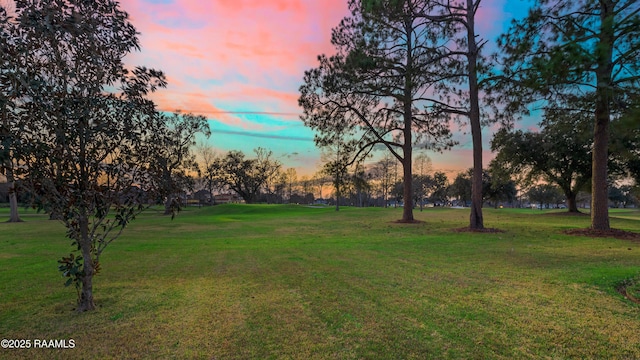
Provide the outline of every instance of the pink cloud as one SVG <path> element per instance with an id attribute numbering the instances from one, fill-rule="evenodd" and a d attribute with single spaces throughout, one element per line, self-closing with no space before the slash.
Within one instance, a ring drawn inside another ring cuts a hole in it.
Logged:
<path id="1" fill-rule="evenodd" d="M 226 0 L 208 1 L 182 0 L 167 4 L 154 4 L 141 0 L 123 0 L 122 7 L 131 14 L 132 21 L 140 33 L 142 52 L 130 55 L 127 59 L 129 63 L 143 65 L 163 70 L 168 77 L 170 94 L 153 96 L 163 108 L 185 107 L 190 106 L 211 110 L 206 106 L 228 107 L 230 102 L 243 103 L 248 110 L 277 111 L 300 111 L 297 107 L 298 90 L 304 71 L 315 66 L 317 55 L 334 51 L 330 43 L 331 30 L 348 12 L 345 0 L 312 1 L 290 0 L 265 1 L 259 0 Z M 204 103 L 198 97 L 208 98 Z"/>
<path id="2" fill-rule="evenodd" d="M 163 70 L 167 76 L 169 84 L 167 89 L 161 89 L 152 96 L 162 110 L 172 111 L 178 109 L 200 113 L 224 124 L 246 130 L 267 131 L 280 128 L 283 122 L 299 122 L 296 116 L 284 116 L 278 124 L 252 122 L 239 115 L 225 114 L 225 110 L 267 111 L 276 112 L 301 112 L 297 105 L 298 93 L 304 71 L 316 66 L 318 54 L 331 54 L 335 51 L 330 43 L 331 31 L 348 12 L 346 0 L 208 0 L 178 0 L 165 4 L 154 4 L 145 0 L 121 0 L 121 7 L 130 13 L 132 23 L 139 30 L 142 51 L 131 55 L 126 59 L 127 65 L 142 65 Z M 483 2 L 478 13 L 477 32 L 482 39 L 495 40 L 505 16 L 503 9 L 505 0 Z M 434 167 L 459 171 L 471 167 L 471 150 L 458 148 L 452 151 L 433 155 Z M 461 142 L 470 142 L 470 134 L 460 135 Z M 485 165 L 492 157 L 489 151 L 485 150 Z"/>

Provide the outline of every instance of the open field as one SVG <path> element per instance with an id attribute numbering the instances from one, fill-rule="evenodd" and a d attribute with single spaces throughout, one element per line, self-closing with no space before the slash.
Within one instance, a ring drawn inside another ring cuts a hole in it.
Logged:
<path id="1" fill-rule="evenodd" d="M 102 271 L 95 279 L 96 312 L 79 314 L 74 313 L 75 289 L 65 288 L 55 260 L 73 250 L 62 226 L 37 213 L 22 214 L 25 224 L 0 223 L 0 337 L 10 339 L 75 339 L 75 349 L 0 349 L 0 358 L 65 358 L 128 359 L 187 358 L 218 359 L 276 358 L 333 359 L 491 359 L 640 358 L 640 306 L 625 299 L 614 288 L 625 279 L 640 279 L 640 243 L 606 238 L 591 238 L 563 235 L 562 230 L 589 226 L 589 216 L 560 216 L 529 209 L 485 209 L 485 225 L 505 230 L 500 233 L 462 233 L 451 230 L 468 224 L 468 209 L 430 209 L 415 213 L 421 224 L 394 224 L 401 216 L 401 209 L 343 208 L 338 214 L 330 208 L 258 205 L 229 205 L 182 211 L 173 221 L 153 211 L 143 214 L 103 253 Z M 611 222 L 613 227 L 640 233 L 640 212 L 633 210 L 613 210 Z M 7 217 L 8 209 L 0 209 L 0 222 Z"/>

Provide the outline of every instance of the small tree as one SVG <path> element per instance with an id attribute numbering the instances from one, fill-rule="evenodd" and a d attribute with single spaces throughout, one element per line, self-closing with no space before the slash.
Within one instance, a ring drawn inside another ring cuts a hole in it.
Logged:
<path id="1" fill-rule="evenodd" d="M 443 203 L 447 202 L 448 197 L 447 190 L 449 186 L 448 180 L 446 174 L 442 172 L 435 172 L 433 176 L 433 181 L 430 188 L 430 195 L 429 197 L 431 201 L 435 203 L 438 202 Z"/>
<path id="2" fill-rule="evenodd" d="M 286 185 L 287 195 L 287 199 L 289 203 L 292 203 L 291 199 L 294 192 L 294 185 L 296 184 L 297 180 L 297 173 L 295 169 L 296 168 L 289 168 L 284 172 Z"/>
<path id="3" fill-rule="evenodd" d="M 563 197 L 559 188 L 553 185 L 549 184 L 542 184 L 540 185 L 536 185 L 531 188 L 527 191 L 527 196 L 531 202 L 539 204 L 539 208 L 542 209 L 546 205 L 547 209 L 552 204 L 556 203 Z"/>
<path id="4" fill-rule="evenodd" d="M 162 173 L 158 175 L 163 179 L 164 192 L 166 195 L 165 202 L 165 215 L 172 214 L 175 207 L 180 205 L 176 196 L 186 189 L 193 189 L 193 178 L 188 172 L 199 172 L 198 166 L 195 155 L 190 151 L 196 143 L 195 135 L 200 133 L 210 137 L 210 131 L 207 120 L 204 116 L 199 116 L 191 114 L 182 114 L 178 112 L 167 116 L 165 120 L 167 131 L 156 134 L 156 141 L 158 142 L 159 160 L 157 167 Z"/>
<path id="5" fill-rule="evenodd" d="M 202 170 L 201 174 L 202 180 L 207 191 L 209 196 L 209 205 L 215 205 L 215 197 L 213 193 L 213 190 L 215 186 L 214 181 L 214 177 L 212 171 L 212 165 L 216 158 L 216 154 L 213 148 L 210 145 L 202 143 L 197 147 L 196 151 L 200 157 Z"/>
<path id="6" fill-rule="evenodd" d="M 471 200 L 472 185 L 471 180 L 471 176 L 470 171 L 458 173 L 452 184 L 450 186 L 448 190 L 450 196 L 457 199 L 458 202 L 462 202 L 465 207 Z"/>
<path id="7" fill-rule="evenodd" d="M 346 144 L 336 140 L 322 148 L 322 159 L 324 163 L 323 172 L 332 179 L 332 183 L 336 199 L 335 210 L 339 212 L 340 206 L 340 201 L 343 195 L 343 191 L 348 182 L 348 171 L 350 163 L 350 152 L 348 147 Z"/>
<path id="8" fill-rule="evenodd" d="M 68 279 L 67 285 L 75 283 L 78 293 L 78 311 L 94 310 L 93 277 L 100 269 L 100 257 L 107 246 L 119 236 L 128 223 L 149 204 L 149 200 L 162 195 L 161 179 L 157 178 L 158 144 L 154 139 L 168 130 L 164 118 L 156 112 L 154 104 L 145 98 L 145 94 L 167 84 L 161 72 L 144 68 L 126 70 L 121 60 L 139 45 L 136 30 L 116 2 L 109 0 L 82 1 L 78 0 L 54 1 L 16 0 L 16 21 L 3 28 L 0 37 L 10 39 L 12 55 L 9 65 L 11 81 L 0 83 L 0 93 L 7 93 L 7 83 L 14 85 L 9 90 L 19 95 L 12 101 L 10 110 L 21 131 L 14 134 L 14 157 L 19 165 L 14 171 L 25 191 L 30 193 L 35 205 L 56 212 L 67 229 L 67 235 L 79 253 L 61 258 L 59 268 Z"/>

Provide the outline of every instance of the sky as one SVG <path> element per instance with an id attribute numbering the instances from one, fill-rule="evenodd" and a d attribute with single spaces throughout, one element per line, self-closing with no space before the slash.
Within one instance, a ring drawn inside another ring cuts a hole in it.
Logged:
<path id="1" fill-rule="evenodd" d="M 321 167 L 320 153 L 313 141 L 313 132 L 304 126 L 299 117 L 303 110 L 298 107 L 299 88 L 302 84 L 304 71 L 317 66 L 317 56 L 321 54 L 333 54 L 334 50 L 330 42 L 331 29 L 339 24 L 340 20 L 349 14 L 346 0 L 121 0 L 121 8 L 129 13 L 131 21 L 140 34 L 141 51 L 130 54 L 125 60 L 128 66 L 144 66 L 164 71 L 170 85 L 151 96 L 161 110 L 190 112 L 208 117 L 212 135 L 208 139 L 200 138 L 198 142 L 206 142 L 220 154 L 239 149 L 249 156 L 254 148 L 261 147 L 273 151 L 274 157 L 282 162 L 285 168 L 294 167 L 299 175 L 311 175 Z M 483 38 L 489 41 L 488 48 L 495 47 L 495 40 L 507 27 L 512 18 L 525 16 L 530 3 L 523 0 L 485 0 L 481 3 L 475 31 Z M 453 174 L 472 166 L 471 137 L 467 129 L 462 129 L 454 135 L 461 145 L 443 153 L 427 152 L 433 163 L 433 170 Z M 484 134 L 484 164 L 492 158 L 489 148 L 491 129 L 485 129 Z"/>

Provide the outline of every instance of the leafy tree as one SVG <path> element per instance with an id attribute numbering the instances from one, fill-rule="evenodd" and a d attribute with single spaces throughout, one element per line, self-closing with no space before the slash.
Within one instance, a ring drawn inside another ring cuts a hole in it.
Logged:
<path id="1" fill-rule="evenodd" d="M 508 173 L 504 172 L 501 168 L 494 166 L 483 173 L 484 178 L 483 181 L 483 199 L 488 200 L 493 202 L 495 208 L 497 208 L 500 201 L 511 203 L 515 200 L 517 193 L 516 184 L 510 177 Z"/>
<path id="2" fill-rule="evenodd" d="M 462 202 L 464 206 L 471 201 L 471 197 L 472 185 L 471 178 L 469 172 L 459 172 L 448 190 L 450 196 L 457 199 L 458 202 Z"/>
<path id="3" fill-rule="evenodd" d="M 500 201 L 513 201 L 517 193 L 514 182 L 509 178 L 495 174 L 493 177 L 490 170 L 483 170 L 482 196 L 483 202 L 491 200 L 496 204 Z M 473 167 L 464 172 L 460 172 L 449 188 L 449 195 L 455 197 L 466 204 L 471 201 L 472 193 L 472 187 Z"/>
<path id="4" fill-rule="evenodd" d="M 230 151 L 223 157 L 216 159 L 213 163 L 211 170 L 215 180 L 215 182 L 232 190 L 242 197 L 246 203 L 252 203 L 256 200 L 267 180 L 274 174 L 278 173 L 281 167 L 280 162 L 272 159 L 272 152 L 262 148 L 258 148 L 253 151 L 256 153 L 256 158 L 250 159 L 246 159 L 244 153 L 240 151 Z"/>
<path id="5" fill-rule="evenodd" d="M 610 160 L 609 167 L 614 167 L 613 171 L 622 176 L 634 179 L 636 183 L 640 183 L 640 99 L 635 99 L 633 105 L 624 112 L 620 118 L 611 122 L 610 155 Z"/>
<path id="6" fill-rule="evenodd" d="M 492 141 L 492 150 L 498 152 L 494 162 L 509 169 L 513 173 L 524 174 L 526 182 L 533 183 L 541 176 L 546 182 L 558 185 L 565 195 L 569 212 L 578 212 L 576 197 L 579 191 L 584 190 L 591 178 L 592 126 L 590 121 L 585 121 L 585 113 L 578 111 L 557 111 L 549 110 L 541 124 L 540 132 L 509 131 L 503 129 L 496 133 Z"/>
<path id="7" fill-rule="evenodd" d="M 159 162 L 157 166 L 160 170 L 163 181 L 164 191 L 166 195 L 165 204 L 165 216 L 173 213 L 172 209 L 179 205 L 179 201 L 175 197 L 184 190 L 193 188 L 193 179 L 189 172 L 198 172 L 199 170 L 195 155 L 191 150 L 196 143 L 195 137 L 198 132 L 210 137 L 210 131 L 206 117 L 199 115 L 174 113 L 166 118 L 165 122 L 167 127 L 167 131 L 156 134 L 156 140 L 159 145 Z"/>
<path id="8" fill-rule="evenodd" d="M 630 205 L 636 203 L 636 200 L 633 195 L 633 187 L 629 185 L 615 186 L 617 185 L 610 185 L 609 188 L 609 193 L 608 197 L 610 201 L 614 203 L 614 207 L 619 207 L 621 206 L 625 208 Z"/>
<path id="9" fill-rule="evenodd" d="M 17 191 L 14 174 L 14 163 L 13 148 L 14 134 L 19 131 L 14 114 L 12 110 L 15 106 L 15 102 L 20 97 L 17 91 L 16 76 L 19 71 L 19 64 L 16 63 L 16 57 L 12 50 L 13 46 L 10 36 L 0 36 L 0 90 L 0 133 L 0 173 L 5 176 L 9 185 L 9 191 L 10 215 L 9 222 L 21 222 L 18 209 Z M 5 34 L 11 32 L 12 23 L 14 20 L 10 17 L 15 9 L 9 1 L 0 2 L 0 33 Z"/>
<path id="10" fill-rule="evenodd" d="M 125 69 L 121 60 L 139 46 L 136 30 L 116 1 L 106 0 L 85 1 L 75 0 L 60 1 L 16 0 L 15 21 L 3 24 L 0 38 L 7 39 L 11 56 L 3 66 L 0 94 L 14 94 L 8 102 L 9 113 L 18 132 L 13 133 L 13 157 L 19 166 L 14 169 L 22 187 L 31 194 L 35 206 L 55 212 L 67 228 L 67 235 L 79 252 L 59 260 L 59 268 L 68 279 L 67 285 L 75 283 L 78 293 L 78 311 L 94 310 L 93 277 L 100 269 L 100 257 L 107 246 L 118 237 L 129 222 L 148 205 L 150 200 L 162 195 L 162 188 L 156 166 L 159 161 L 157 136 L 168 130 L 164 120 L 156 111 L 154 104 L 145 98 L 146 94 L 166 84 L 164 76 L 160 71 L 139 67 L 132 70 Z"/>
<path id="11" fill-rule="evenodd" d="M 412 182 L 413 188 L 413 203 L 418 205 L 421 211 L 423 210 L 424 200 L 427 194 L 428 189 L 431 185 L 432 179 L 430 175 L 422 175 L 414 174 Z"/>
<path id="12" fill-rule="evenodd" d="M 364 167 L 362 163 L 356 163 L 353 168 L 353 172 L 350 177 L 350 181 L 353 192 L 351 196 L 354 204 L 359 207 L 363 207 L 365 202 L 365 198 L 370 198 L 371 185 L 369 181 L 371 178 L 371 174 L 366 172 Z"/>
<path id="13" fill-rule="evenodd" d="M 447 190 L 449 186 L 447 177 L 445 173 L 441 172 L 435 172 L 433 176 L 433 181 L 430 188 L 430 193 L 429 197 L 432 202 L 437 203 L 437 202 L 444 203 L 447 201 L 448 197 Z"/>
<path id="14" fill-rule="evenodd" d="M 496 133 L 492 142 L 492 150 L 499 152 L 493 162 L 506 167 L 514 174 L 523 174 L 525 182 L 532 183 L 541 178 L 546 182 L 558 185 L 566 197 L 568 212 L 578 212 L 576 198 L 578 192 L 588 188 L 592 175 L 592 161 L 593 125 L 590 114 L 581 110 L 559 109 L 547 109 L 539 132 L 510 131 L 503 129 Z M 611 122 L 612 129 L 616 130 L 610 136 L 613 151 L 609 156 L 609 179 L 624 177 L 631 173 L 634 162 L 638 158 L 638 130 L 619 119 Z"/>
<path id="15" fill-rule="evenodd" d="M 524 105 L 542 101 L 542 108 L 562 111 L 577 104 L 585 104 L 579 110 L 592 114 L 594 126 L 591 187 L 592 191 L 591 228 L 599 230 L 609 230 L 607 189 L 610 122 L 628 107 L 631 98 L 637 98 L 640 64 L 640 6 L 636 0 L 566 0 L 560 1 L 538 0 L 524 20 L 513 22 L 508 32 L 502 36 L 499 42 L 504 58 L 503 76 L 506 96 L 511 98 L 509 113 L 513 110 L 525 110 Z"/>
<path id="16" fill-rule="evenodd" d="M 329 143 L 335 138 L 334 133 L 338 132 L 355 152 L 350 155 L 349 164 L 354 163 L 362 154 L 366 154 L 377 144 L 382 144 L 403 165 L 404 197 L 405 203 L 402 220 L 408 222 L 413 221 L 412 196 L 412 155 L 414 143 L 421 140 L 433 148 L 445 148 L 452 145 L 446 117 L 428 112 L 425 95 L 435 80 L 431 76 L 430 65 L 439 58 L 436 40 L 441 29 L 419 20 L 419 10 L 429 6 L 429 1 L 423 0 L 394 1 L 364 8 L 360 0 L 351 0 L 348 5 L 352 15 L 345 18 L 332 32 L 332 41 L 337 53 L 333 57 L 319 56 L 319 67 L 305 72 L 299 103 L 304 110 L 303 120 L 305 125 L 317 131 L 316 142 L 320 145 Z"/>
<path id="17" fill-rule="evenodd" d="M 551 184 L 541 184 L 531 187 L 527 192 L 527 196 L 530 202 L 538 203 L 541 210 L 545 204 L 547 208 L 552 204 L 559 202 L 562 196 L 560 189 L 555 186 Z"/>

